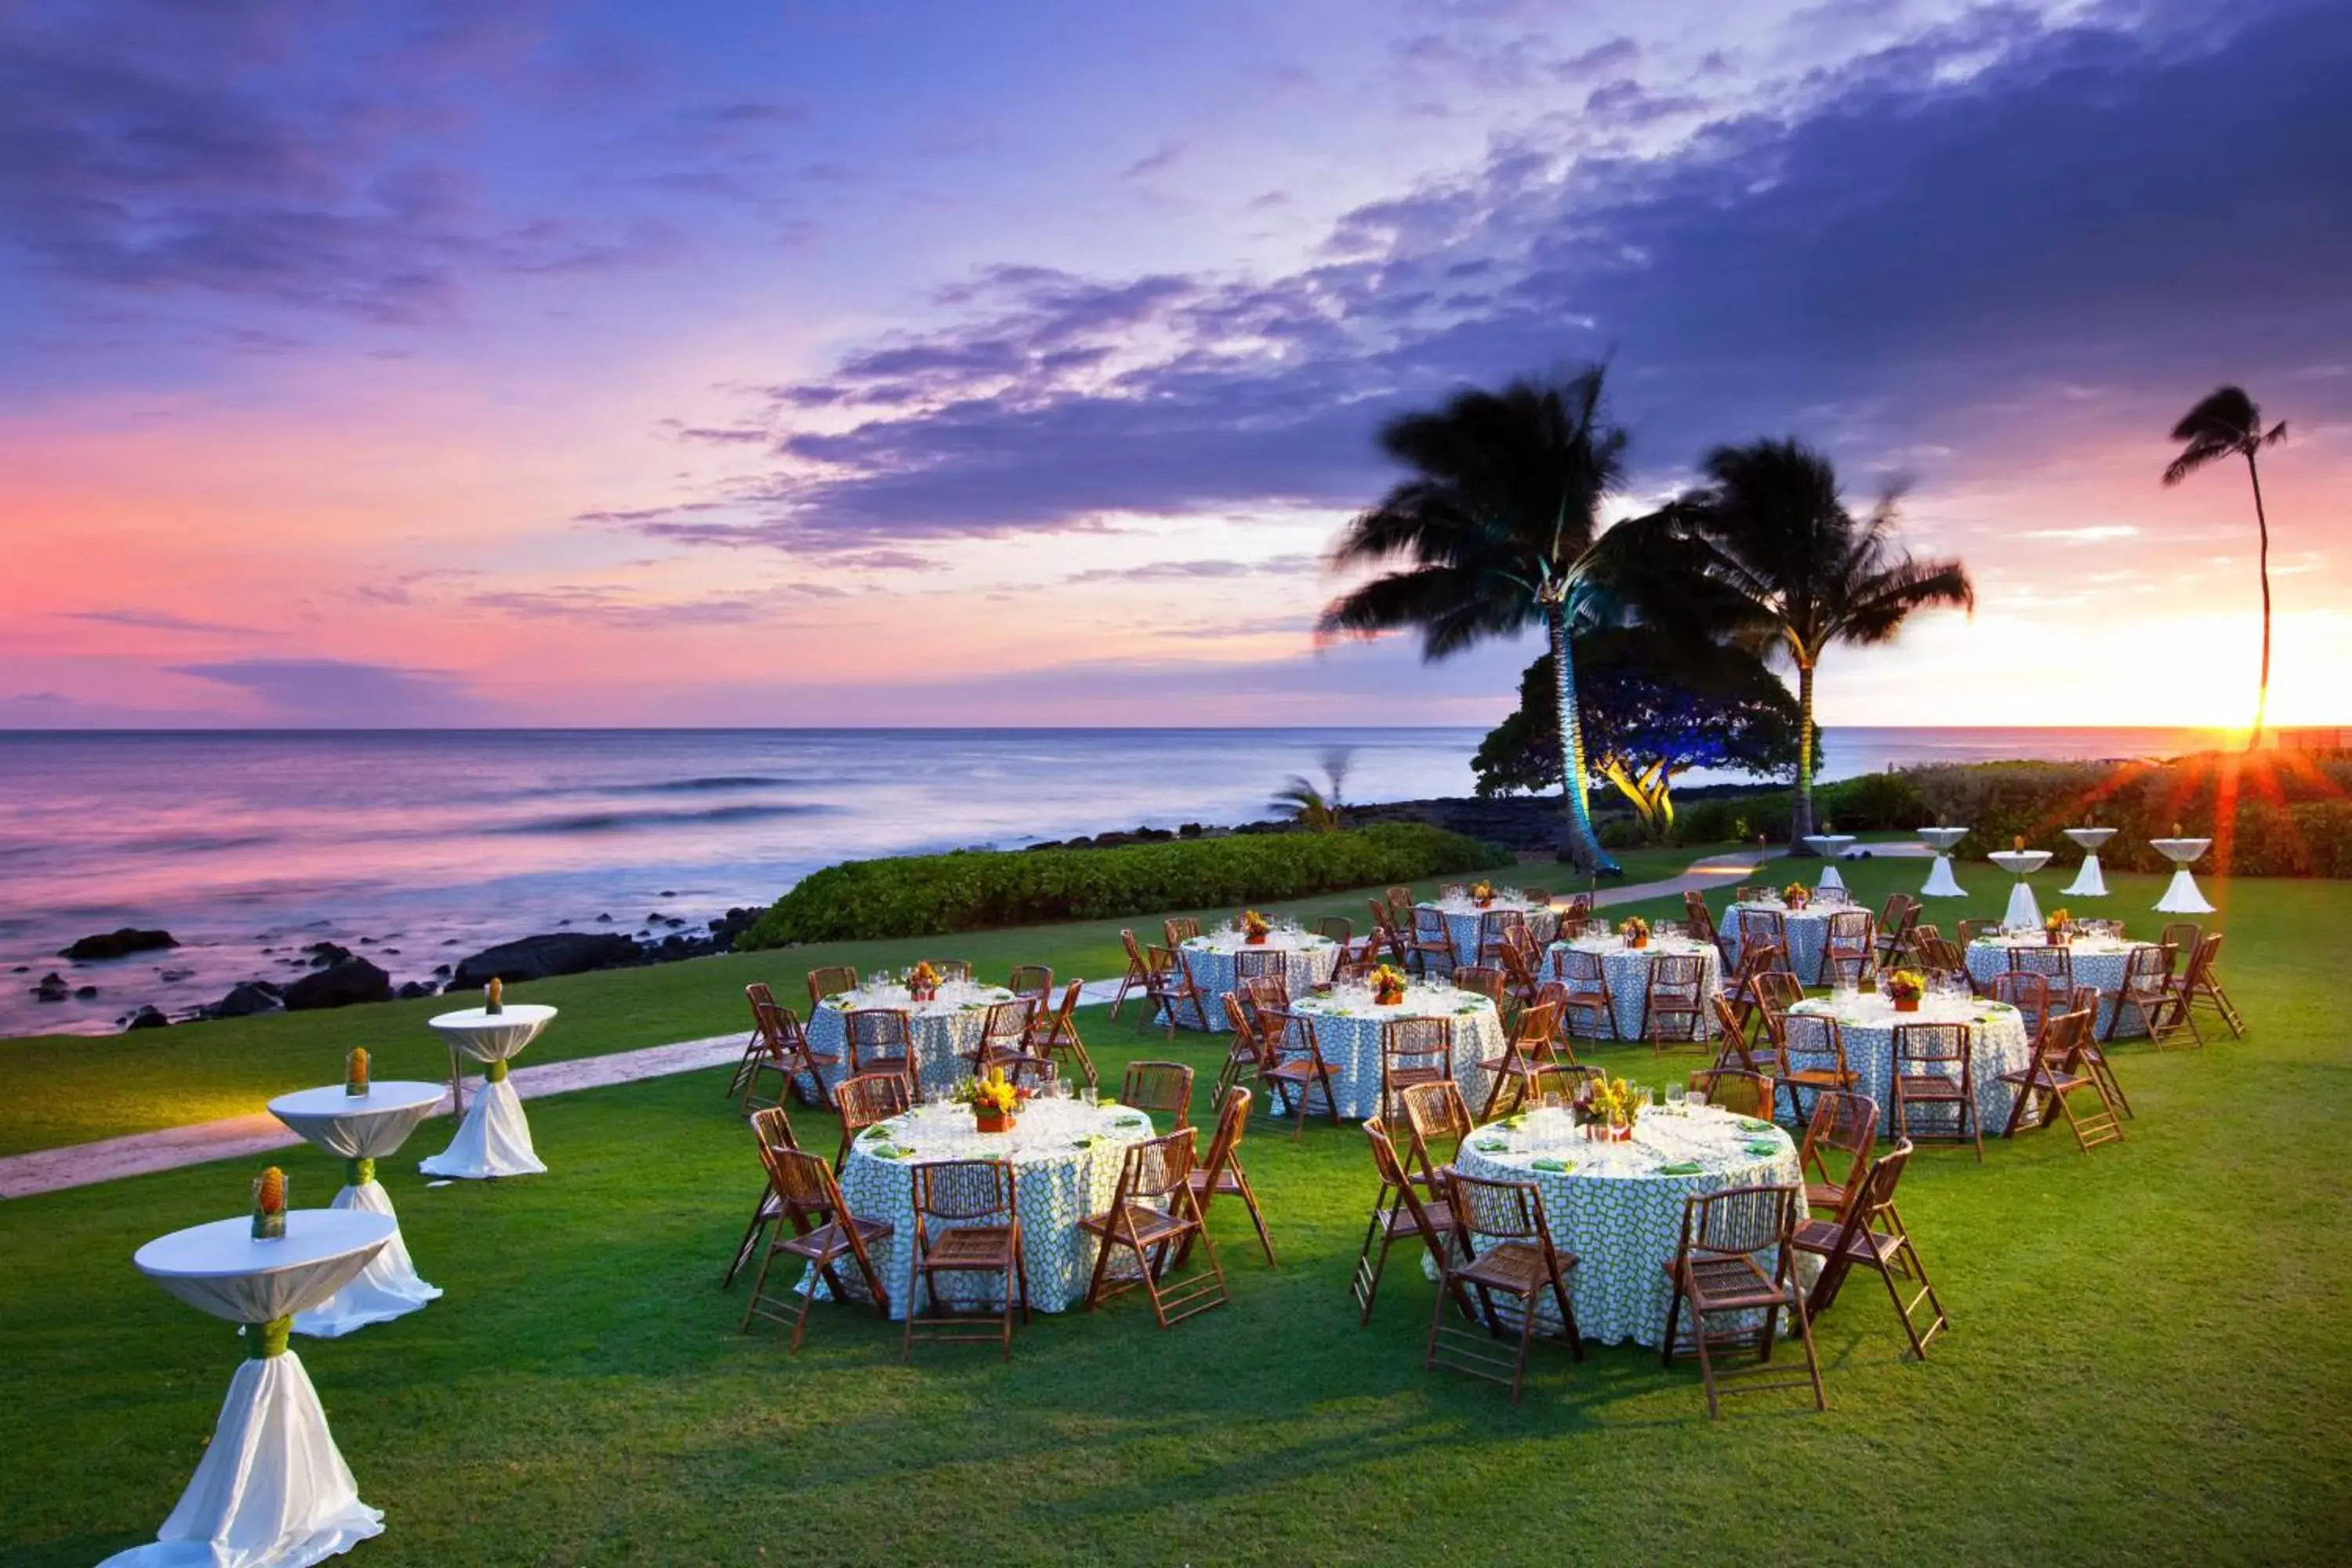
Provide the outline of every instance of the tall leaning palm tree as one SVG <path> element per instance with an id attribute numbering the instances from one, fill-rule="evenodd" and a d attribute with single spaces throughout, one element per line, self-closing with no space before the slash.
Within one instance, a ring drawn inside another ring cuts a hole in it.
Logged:
<path id="1" fill-rule="evenodd" d="M 1974 609 L 1973 586 L 1958 561 L 1918 561 L 1895 544 L 1896 494 L 1889 490 L 1864 517 L 1848 511 L 1828 457 L 1794 440 L 1767 440 L 1714 448 L 1701 465 L 1710 483 L 1627 527 L 1628 545 L 1651 563 L 1671 562 L 1687 575 L 1679 598 L 1690 619 L 1764 656 L 1783 658 L 1795 668 L 1801 720 L 1791 847 L 1813 832 L 1812 784 L 1816 763 L 1815 670 L 1829 647 L 1890 643 L 1914 611 L 1941 605 Z"/>
<path id="2" fill-rule="evenodd" d="M 2258 522 L 2263 637 L 2256 712 L 2248 742 L 2250 752 L 2260 745 L 2265 723 L 2272 647 L 2272 597 L 2267 568 L 2268 535 L 2256 458 L 2259 450 L 2282 443 L 2288 431 L 2284 420 L 2264 431 L 2260 408 L 2243 389 L 2225 384 L 2199 402 L 2174 427 L 2170 437 L 2185 446 L 2163 472 L 2162 484 L 2170 488 L 2204 467 L 2229 456 L 2242 456 L 2248 468 Z"/>
<path id="3" fill-rule="evenodd" d="M 1346 526 L 1329 553 L 1332 568 L 1393 567 L 1328 603 L 1318 622 L 1318 636 L 1371 635 L 1409 626 L 1421 631 L 1423 658 L 1433 663 L 1490 638 L 1510 637 L 1540 623 L 1555 657 L 1562 749 L 1562 856 L 1587 872 L 1620 869 L 1597 844 L 1588 805 L 1586 761 L 1569 647 L 1571 637 L 1605 616 L 1607 601 L 1600 563 L 1598 510 L 1621 479 L 1625 434 L 1602 419 L 1603 370 L 1596 364 L 1550 380 L 1517 379 L 1498 392 L 1465 389 L 1435 410 L 1395 416 L 1379 433 L 1382 449 L 1412 473 Z"/>

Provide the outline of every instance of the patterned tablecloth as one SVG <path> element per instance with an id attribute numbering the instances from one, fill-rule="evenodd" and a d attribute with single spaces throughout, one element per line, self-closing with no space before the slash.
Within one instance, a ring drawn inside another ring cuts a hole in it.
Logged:
<path id="1" fill-rule="evenodd" d="M 1537 904 L 1499 894 L 1484 910 L 1468 899 L 1449 899 L 1419 904 L 1420 909 L 1435 910 L 1444 916 L 1456 963 L 1467 965 L 1477 963 L 1483 915 L 1490 910 L 1517 910 L 1527 915 L 1529 932 L 1540 943 L 1549 943 L 1558 932 L 1559 916 L 1548 904 Z"/>
<path id="2" fill-rule="evenodd" d="M 1780 904 L 1766 902 L 1735 903 L 1728 907 L 1722 925 L 1731 963 L 1738 963 L 1742 949 L 1741 911 L 1749 910 L 1781 915 L 1788 934 L 1789 962 L 1798 980 L 1809 986 L 1822 984 L 1822 965 L 1829 921 L 1833 914 L 1863 906 L 1849 904 L 1826 904 L 1817 900 L 1809 902 L 1803 910 L 1791 910 Z"/>
<path id="3" fill-rule="evenodd" d="M 2096 986 L 2101 995 L 2094 1030 L 2103 1039 L 2114 1017 L 2132 952 L 2156 944 L 2109 937 L 2076 936 L 2067 945 L 2074 984 Z M 2047 949 L 2045 937 L 2036 934 L 2020 937 L 1987 937 L 1969 943 L 1964 959 L 1972 980 L 1986 984 L 2012 967 L 2011 951 L 2018 948 Z M 2145 1021 L 2136 1009 L 2126 1016 L 2118 1034 L 2134 1037 L 2146 1035 Z"/>
<path id="4" fill-rule="evenodd" d="M 1470 1175 L 1536 1184 L 1557 1246 L 1580 1258 L 1570 1278 L 1580 1331 L 1590 1342 L 1661 1346 L 1673 1289 L 1664 1268 L 1678 1248 L 1685 1200 L 1737 1186 L 1801 1184 L 1796 1147 L 1788 1134 L 1773 1125 L 1705 1106 L 1688 1110 L 1659 1107 L 1642 1115 L 1630 1142 L 1591 1142 L 1563 1111 L 1535 1111 L 1480 1129 L 1465 1142 L 1455 1165 Z"/>
<path id="5" fill-rule="evenodd" d="M 1639 950 L 1627 947 L 1622 938 L 1615 935 L 1599 938 L 1582 937 L 1551 944 L 1548 951 L 1548 974 L 1558 977 L 1561 954 L 1571 949 L 1601 954 L 1610 992 L 1616 1038 L 1641 1038 L 1649 966 L 1655 958 L 1665 955 L 1690 955 L 1701 958 L 1701 1037 L 1711 1038 L 1718 1032 L 1710 1000 L 1721 992 L 1721 961 L 1714 945 L 1686 938 L 1653 937 L 1648 946 Z"/>
<path id="6" fill-rule="evenodd" d="M 837 1057 L 837 1065 L 824 1073 L 827 1089 L 849 1073 L 845 1013 L 866 1008 L 908 1011 L 918 1068 L 919 1099 L 948 1089 L 971 1074 L 962 1054 L 976 1050 L 989 1006 L 1013 999 L 1014 994 L 1003 987 L 951 982 L 941 986 L 936 999 L 916 1005 L 904 985 L 873 986 L 824 997 L 812 1014 L 805 1029 L 813 1049 Z M 815 1091 L 807 1073 L 801 1079 L 804 1091 Z"/>
<path id="7" fill-rule="evenodd" d="M 1390 1020 L 1409 1016 L 1450 1017 L 1453 1021 L 1453 1076 L 1473 1112 L 1485 1103 L 1489 1085 L 1479 1060 L 1500 1053 L 1505 1038 L 1495 1005 L 1483 997 L 1446 986 L 1416 984 L 1409 987 L 1402 1004 L 1380 1007 L 1359 987 L 1323 996 L 1294 999 L 1294 1011 L 1314 1017 L 1318 1047 L 1333 1070 L 1342 1118 L 1360 1120 L 1378 1112 L 1381 1069 L 1382 1026 Z M 1309 1113 L 1322 1110 L 1310 1096 Z"/>
<path id="8" fill-rule="evenodd" d="M 1977 1108 L 1986 1137 L 1998 1137 L 2006 1125 L 2015 1096 L 2011 1086 L 2000 1081 L 2000 1073 L 2024 1068 L 2031 1057 L 2031 1042 L 2021 1013 L 2004 1004 L 1965 997 L 1927 996 L 1915 1014 L 1897 1014 L 1889 1001 L 1865 991 L 1846 1001 L 1815 997 L 1794 1005 L 1791 1013 L 1833 1016 L 1841 1025 L 1848 1068 L 1858 1075 L 1857 1091 L 1869 1097 L 1880 1106 L 1882 1138 L 1893 1138 L 1892 1067 L 1895 1026 L 1907 1023 L 1960 1023 L 1969 1026 L 1971 1063 Z M 1940 1129 L 1951 1120 L 1948 1112 L 1927 1110 L 1916 1112 L 1915 1130 Z M 1798 1051 L 1792 1065 L 1802 1068 L 1830 1065 L 1827 1058 Z M 1789 1121 L 1788 1094 L 1779 1096 L 1779 1116 Z M 1803 1097 L 1808 1115 L 1812 1099 Z M 2031 1114 L 2023 1125 L 2037 1124 Z"/>
<path id="9" fill-rule="evenodd" d="M 1015 1173 L 1030 1305 L 1038 1311 L 1058 1312 L 1083 1301 L 1096 1260 L 1096 1245 L 1077 1221 L 1109 1208 L 1127 1146 L 1154 1134 L 1149 1116 L 1108 1102 L 1096 1110 L 1076 1100 L 1031 1101 L 1012 1132 L 982 1134 L 966 1106 L 930 1104 L 867 1130 L 853 1145 L 839 1177 L 843 1194 L 854 1214 L 891 1223 L 895 1235 L 874 1249 L 873 1260 L 891 1297 L 893 1316 L 905 1317 L 913 1233 L 913 1167 L 926 1161 L 998 1159 L 1010 1163 Z M 940 1294 L 948 1300 L 970 1304 L 1002 1301 L 1001 1285 L 985 1276 L 938 1276 Z M 859 1289 L 853 1265 L 835 1269 L 851 1289 Z M 808 1285 L 824 1295 L 824 1281 L 811 1275 Z"/>
<path id="10" fill-rule="evenodd" d="M 1297 997 L 1330 980 L 1339 962 L 1339 945 L 1328 938 L 1307 932 L 1276 930 L 1258 949 L 1249 950 L 1243 935 L 1234 932 L 1209 933 L 1185 941 L 1179 954 L 1201 996 L 1209 1028 L 1222 1030 L 1226 1026 L 1222 998 L 1236 989 L 1236 953 L 1245 950 L 1282 953 L 1290 993 Z M 1181 1026 L 1195 1026 L 1197 1020 L 1186 1016 L 1178 1020 Z"/>

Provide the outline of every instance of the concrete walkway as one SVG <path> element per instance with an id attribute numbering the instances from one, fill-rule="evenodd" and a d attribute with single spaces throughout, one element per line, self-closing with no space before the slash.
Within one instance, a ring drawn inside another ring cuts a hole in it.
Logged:
<path id="1" fill-rule="evenodd" d="M 17 1198 L 290 1146 L 301 1140 L 264 1112 L 0 1158 L 0 1199 Z M 521 1098 L 530 1099 L 703 1069 L 733 1061 L 745 1038 L 739 1033 L 513 1069 L 509 1078 Z M 1679 877 L 1644 883 L 1601 888 L 1595 895 L 1596 907 L 1625 904 L 1726 885 L 1753 871 L 1763 860 L 1784 853 L 1776 848 L 1734 852 L 1696 860 Z M 1108 1003 L 1118 989 L 1118 980 L 1091 982 L 1081 993 L 1088 1005 Z M 1907 847 L 1873 846 L 1877 853 L 1902 853 Z"/>

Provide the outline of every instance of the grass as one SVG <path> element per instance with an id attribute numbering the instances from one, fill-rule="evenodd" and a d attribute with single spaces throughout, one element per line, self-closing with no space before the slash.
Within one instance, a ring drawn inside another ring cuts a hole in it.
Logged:
<path id="1" fill-rule="evenodd" d="M 2352 884 L 2243 881 L 2228 887 L 2226 972 L 2253 1033 L 2200 1053 L 2127 1048 L 2120 1066 L 2140 1113 L 2126 1143 L 2084 1159 L 2058 1133 L 1969 1152 L 1936 1147 L 1914 1162 L 1903 1205 L 1956 1321 L 1924 1364 L 1904 1359 L 1887 1305 L 1859 1281 L 1820 1328 L 1832 1410 L 1759 1394 L 1708 1424 L 1695 1373 L 1633 1347 L 1539 1353 L 1527 1401 L 1420 1365 L 1431 1292 L 1409 1266 L 1392 1269 L 1373 1325 L 1359 1330 L 1345 1286 L 1371 1185 L 1359 1134 L 1311 1127 L 1302 1144 L 1257 1130 L 1245 1146 L 1283 1256 L 1267 1269 L 1230 1209 L 1218 1221 L 1235 1303 L 1161 1335 L 1132 1297 L 1100 1313 L 1043 1317 L 1020 1336 L 1012 1365 L 953 1346 L 901 1367 L 895 1333 L 867 1316 L 822 1307 L 803 1355 L 733 1328 L 742 1302 L 715 1287 L 755 1190 L 747 1137 L 706 1073 L 534 1101 L 546 1178 L 426 1189 L 406 1159 L 384 1168 L 420 1269 L 449 1294 L 419 1315 L 299 1350 L 385 1535 L 355 1552 L 359 1563 L 1172 1561 L 1625 1561 L 2339 1563 L 2352 1553 L 2347 1248 L 2347 1089 L 2333 981 Z M 238 1207 L 250 1161 L 168 1173 L 0 1207 L 0 1561 L 81 1564 L 150 1535 L 198 1458 L 237 1352 L 228 1332 L 136 1279 L 127 1255 L 149 1236 Z M 564 983 L 565 1031 L 682 1036 L 735 1025 L 739 959 Z M 415 1016 L 388 1007 L 256 1032 L 268 1089 L 317 1079 L 352 1026 Z M 1173 1054 L 1210 1072 L 1217 1050 L 1094 1016 L 1087 1036 L 1105 1063 Z M 1917 883 L 1925 863 L 1873 861 L 1848 871 L 1859 895 Z M 2110 908 L 2147 925 L 2158 879 L 2116 877 Z M 1593 1054 L 1659 1082 L 1689 1063 L 1620 1046 Z M 299 1194 L 331 1191 L 335 1163 L 307 1149 L 289 1156 Z M 1040 952 L 1042 931 L 946 945 L 983 958 Z M 1964 866 L 1974 913 L 1996 910 L 2004 879 Z M 1074 964 L 1105 953 L 1100 932 L 1052 936 Z M 768 954 L 746 973 L 796 980 L 801 954 Z M 210 1096 L 211 1056 L 177 1075 L 190 1096 Z M 796 1112 L 805 1141 L 830 1142 L 824 1118 Z M 438 1147 L 444 1122 L 423 1130 L 411 1154 Z"/>

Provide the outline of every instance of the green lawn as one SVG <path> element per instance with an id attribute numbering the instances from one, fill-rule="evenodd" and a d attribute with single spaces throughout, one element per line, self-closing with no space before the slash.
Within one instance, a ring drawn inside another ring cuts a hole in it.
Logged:
<path id="1" fill-rule="evenodd" d="M 2352 1555 L 2347 1247 L 2347 1087 L 2333 984 L 2352 883 L 2230 885 L 2224 968 L 2253 1033 L 2200 1053 L 2126 1048 L 2119 1065 L 2140 1114 L 2125 1143 L 2084 1159 L 2061 1133 L 1916 1159 L 1903 1205 L 1955 1320 L 1925 1365 L 1906 1360 L 1884 1298 L 1860 1279 L 1820 1328 L 1832 1409 L 1758 1394 L 1708 1424 L 1696 1373 L 1632 1347 L 1539 1354 L 1527 1400 L 1420 1365 L 1431 1292 L 1410 1266 L 1392 1269 L 1374 1324 L 1359 1330 L 1345 1284 L 1372 1185 L 1359 1133 L 1311 1127 L 1302 1145 L 1260 1130 L 1245 1146 L 1284 1258 L 1266 1269 L 1231 1209 L 1219 1223 L 1235 1303 L 1161 1335 L 1140 1301 L 1037 1321 L 1006 1367 L 983 1348 L 941 1347 L 902 1368 L 895 1333 L 853 1310 L 821 1308 L 799 1359 L 772 1332 L 737 1334 L 741 1300 L 715 1287 L 757 1185 L 747 1136 L 707 1074 L 543 1100 L 530 1108 L 548 1177 L 427 1189 L 406 1160 L 383 1169 L 422 1271 L 449 1293 L 425 1311 L 336 1342 L 297 1342 L 368 1500 L 387 1510 L 387 1532 L 353 1553 L 356 1563 L 1142 1561 L 2341 1563 Z M 238 1352 L 230 1333 L 139 1279 L 127 1255 L 153 1234 L 238 1209 L 251 1161 L 175 1172 L 0 1206 L 0 1562 L 82 1564 L 151 1535 L 194 1466 Z M 175 1102 L 244 1109 L 264 1089 L 324 1079 L 345 1039 L 412 1032 L 417 1007 L 227 1026 L 259 1063 L 207 1045 L 195 1029 L 151 1037 L 176 1085 L 87 1076 L 47 1044 L 6 1063 L 11 1134 L 30 1144 L 27 1100 L 101 1082 L 152 1117 Z M 567 1034 L 625 1045 L 733 1027 L 747 975 L 794 983 L 803 954 L 772 954 L 551 984 Z M 930 944 L 1101 968 L 1108 927 Z M 1167 1047 L 1096 1016 L 1087 1037 L 1108 1066 Z M 299 1202 L 321 1200 L 339 1181 L 335 1163 L 305 1149 L 289 1156 Z M 1848 872 L 1859 894 L 1918 883 L 1924 861 L 1874 861 Z M 2147 926 L 2158 879 L 2116 876 L 2109 908 Z M 1689 1063 L 1611 1047 L 1599 1058 L 1664 1079 Z M 1961 868 L 1977 912 L 1995 910 L 2005 882 L 1984 866 Z M 112 1131 L 100 1109 L 76 1106 L 37 1124 Z M 1212 1071 L 1215 1047 L 1188 1040 L 1171 1053 Z M 830 1143 L 824 1118 L 798 1112 L 804 1140 Z M 443 1121 L 421 1131 L 414 1154 L 439 1147 Z"/>

